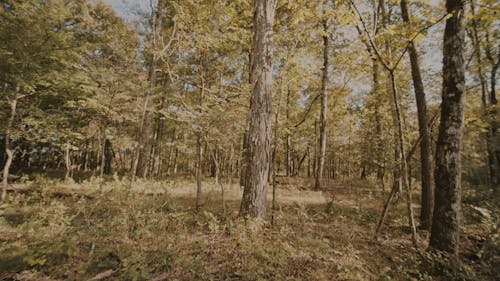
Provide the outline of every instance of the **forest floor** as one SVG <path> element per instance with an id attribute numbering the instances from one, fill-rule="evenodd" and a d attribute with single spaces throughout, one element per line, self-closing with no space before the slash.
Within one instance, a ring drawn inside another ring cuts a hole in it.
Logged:
<path id="1" fill-rule="evenodd" d="M 374 230 L 386 195 L 380 192 L 369 181 L 330 182 L 326 191 L 316 192 L 306 188 L 311 185 L 304 179 L 281 180 L 277 193 L 277 209 L 274 213 L 274 224 L 271 223 L 272 210 L 268 208 L 269 219 L 265 223 L 237 217 L 242 190 L 235 185 L 225 184 L 225 213 L 222 207 L 220 187 L 210 179 L 204 182 L 203 205 L 200 211 L 194 210 L 195 183 L 181 178 L 165 181 L 138 181 L 131 190 L 128 182 L 110 178 L 100 186 L 99 179 L 91 179 L 78 183 L 68 183 L 44 177 L 39 177 L 31 182 L 14 185 L 16 190 L 10 192 L 8 202 L 0 206 L 0 280 L 448 280 L 500 280 L 499 241 L 495 218 L 498 208 L 489 190 L 478 192 L 469 188 L 464 197 L 465 223 L 460 261 L 456 262 L 425 251 L 427 232 L 419 230 L 419 253 L 412 246 L 404 201 L 402 197 L 392 206 L 381 234 L 377 240 L 373 239 Z"/>

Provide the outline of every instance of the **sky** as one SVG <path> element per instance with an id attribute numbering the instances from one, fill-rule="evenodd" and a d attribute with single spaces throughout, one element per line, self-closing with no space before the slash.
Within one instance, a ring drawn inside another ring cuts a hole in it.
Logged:
<path id="1" fill-rule="evenodd" d="M 442 39 L 444 27 L 442 23 L 430 29 L 426 36 L 417 46 L 421 54 L 421 67 L 423 71 L 423 77 L 427 85 L 435 85 L 435 83 L 429 83 L 440 73 L 442 66 Z M 156 6 L 156 0 L 103 0 L 113 7 L 121 17 L 130 23 L 132 23 L 151 14 L 151 6 Z M 440 5 L 440 0 L 430 0 L 429 3 L 436 6 Z M 359 88 L 362 93 L 370 89 L 363 89 Z"/>
<path id="2" fill-rule="evenodd" d="M 151 4 L 156 5 L 156 0 L 104 0 L 104 2 L 112 6 L 117 12 L 120 16 L 128 20 L 128 21 L 132 20 L 138 16 L 138 12 L 142 13 L 151 14 Z"/>

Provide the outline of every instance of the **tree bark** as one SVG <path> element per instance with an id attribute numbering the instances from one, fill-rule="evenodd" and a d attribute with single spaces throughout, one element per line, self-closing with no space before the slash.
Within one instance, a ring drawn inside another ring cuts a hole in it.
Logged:
<path id="1" fill-rule="evenodd" d="M 290 177 L 291 167 L 291 136 L 290 132 L 286 132 L 286 157 L 285 161 L 286 169 L 286 177 Z M 287 93 L 286 108 L 286 118 L 288 122 L 290 119 L 290 97 L 291 93 L 289 85 L 288 87 Z"/>
<path id="2" fill-rule="evenodd" d="M 70 155 L 70 144 L 68 141 L 65 146 L 65 165 L 66 169 L 65 178 L 65 182 L 69 182 L 69 181 L 71 177 L 72 165 Z"/>
<path id="3" fill-rule="evenodd" d="M 248 150 L 246 162 L 246 177 L 244 190 L 240 208 L 241 215 L 246 215 L 257 218 L 264 218 L 266 213 L 266 197 L 270 162 L 272 95 L 272 48 L 273 26 L 276 4 L 276 0 L 254 0 L 254 11 L 253 26 L 254 32 L 252 50 L 252 73 L 251 77 L 252 92 L 249 119 L 248 144 Z"/>
<path id="4" fill-rule="evenodd" d="M 419 133 L 421 137 L 420 148 L 421 176 L 421 211 L 420 216 L 421 228 L 426 229 L 430 229 L 430 223 L 432 219 L 432 213 L 434 197 L 432 182 L 432 169 L 430 145 L 431 145 L 428 126 L 427 107 L 424 86 L 421 75 L 418 54 L 414 42 L 410 42 L 408 50 L 411 64 L 411 71 L 417 107 Z M 401 0 L 400 5 L 404 22 L 410 23 L 410 14 L 407 1 L 405 0 Z"/>
<path id="5" fill-rule="evenodd" d="M 101 149 L 101 154 L 100 165 L 99 185 L 100 189 L 102 186 L 104 173 L 105 173 L 106 153 L 106 140 L 107 142 L 106 135 L 106 128 L 104 125 L 102 135 L 102 141 L 100 149 Z"/>
<path id="6" fill-rule="evenodd" d="M 201 207 L 202 201 L 202 177 L 203 169 L 202 171 L 203 151 L 203 130 L 200 123 L 197 134 L 196 160 L 195 169 L 195 174 L 197 186 L 196 195 L 196 208 L 198 211 Z M 199 102 L 199 113 L 201 117 L 203 113 L 203 99 L 205 87 L 204 84 L 204 80 L 202 77 L 202 85 L 200 93 Z"/>
<path id="7" fill-rule="evenodd" d="M 461 214 L 461 147 L 463 134 L 465 93 L 464 47 L 466 18 L 464 4 L 462 0 L 446 0 L 446 10 L 451 16 L 446 21 L 443 50 L 443 85 L 440 124 L 436 150 L 436 161 L 435 180 L 436 188 L 434 212 L 430 241 L 430 248 L 458 255 L 459 248 L 459 238 Z"/>
<path id="8" fill-rule="evenodd" d="M 323 37 L 323 64 L 322 75 L 321 98 L 320 123 L 320 148 L 318 160 L 318 167 L 316 175 L 315 184 L 315 189 L 318 190 L 322 188 L 322 179 L 324 167 L 325 158 L 326 150 L 326 137 L 327 129 L 326 131 L 327 123 L 327 105 L 328 99 L 327 95 L 328 73 L 329 64 L 328 57 L 329 45 L 328 34 L 328 24 L 326 18 L 323 21 L 323 27 L 325 34 Z"/>
<path id="9" fill-rule="evenodd" d="M 10 101 L 11 114 L 7 122 L 7 125 L 5 131 L 5 153 L 7 157 L 4 165 L 3 172 L 2 187 L 1 202 L 6 200 L 8 184 L 8 178 L 10 167 L 12 163 L 13 157 L 13 152 L 10 147 L 10 143 L 11 131 L 16 113 L 17 104 L 19 96 L 20 95 L 16 92 L 12 101 Z"/>

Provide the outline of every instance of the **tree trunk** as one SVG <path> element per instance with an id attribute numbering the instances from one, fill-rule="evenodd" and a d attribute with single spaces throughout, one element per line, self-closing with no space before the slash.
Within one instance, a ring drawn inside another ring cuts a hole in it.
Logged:
<path id="1" fill-rule="evenodd" d="M 463 0 L 446 0 L 447 12 L 452 15 L 446 21 L 443 50 L 443 86 L 440 124 L 436 150 L 436 160 L 435 181 L 436 187 L 434 213 L 430 241 L 430 248 L 458 255 L 461 212 L 461 148 L 463 132 L 464 116 L 465 88 L 464 59 L 463 60 L 466 18 Z"/>
<path id="2" fill-rule="evenodd" d="M 421 176 L 421 210 L 420 217 L 422 229 L 430 230 L 430 224 L 432 217 L 432 213 L 434 197 L 432 183 L 432 167 L 430 149 L 430 139 L 428 127 L 427 107 L 425 93 L 420 68 L 418 54 L 414 42 L 410 42 L 408 50 L 410 58 L 412 78 L 416 100 L 418 116 L 419 133 L 421 137 L 420 148 Z M 406 0 L 401 0 L 400 4 L 402 13 L 403 20 L 407 23 L 410 23 L 410 15 L 408 5 Z"/>
<path id="3" fill-rule="evenodd" d="M 328 34 L 328 24 L 325 18 L 323 21 L 323 28 L 325 33 L 323 36 L 323 61 L 321 95 L 320 127 L 320 150 L 318 160 L 318 167 L 315 182 L 315 189 L 318 190 L 322 188 L 322 179 L 325 159 L 326 149 L 326 137 L 327 129 L 326 131 L 327 121 L 327 93 L 328 73 L 328 69 L 329 65 L 328 58 L 329 42 L 327 32 Z"/>
<path id="4" fill-rule="evenodd" d="M 266 213 L 266 197 L 268 181 L 268 172 L 270 164 L 272 94 L 272 31 L 276 4 L 276 0 L 254 0 L 254 14 L 253 25 L 254 33 L 252 49 L 252 76 L 252 92 L 249 119 L 248 144 L 248 150 L 246 162 L 246 175 L 245 186 L 240 208 L 240 214 L 258 218 L 264 218 Z"/>
<path id="5" fill-rule="evenodd" d="M 271 166 L 272 194 L 272 210 L 271 223 L 273 224 L 275 223 L 276 201 L 277 178 L 278 168 L 277 155 L 278 147 L 279 117 L 281 107 L 282 99 L 282 88 L 281 90 L 282 85 L 283 77 L 281 77 L 280 84 L 278 104 L 276 108 L 274 124 L 273 141 L 273 147 L 271 163 L 272 167 Z M 286 115 L 287 121 L 289 117 L 289 104 L 290 88 L 288 87 L 287 96 Z M 287 143 L 287 151 L 289 148 L 288 141 Z M 288 163 L 287 165 L 287 177 L 288 175 Z M 287 141 L 289 136 L 287 132 Z M 288 156 L 288 151 L 287 154 L 287 159 L 289 159 Z"/>
<path id="6" fill-rule="evenodd" d="M 115 154 L 113 151 L 112 144 L 110 140 L 109 139 L 105 139 L 104 153 L 105 157 L 104 166 L 104 174 L 110 175 L 112 172 L 112 163 L 114 156 L 115 158 Z"/>
<path id="7" fill-rule="evenodd" d="M 65 165 L 66 169 L 65 178 L 65 182 L 69 182 L 69 181 L 71 177 L 72 165 L 70 155 L 70 145 L 68 141 L 65 146 Z"/>
<path id="8" fill-rule="evenodd" d="M 10 167 L 12 163 L 13 157 L 13 152 L 10 147 L 10 143 L 11 131 L 16 113 L 17 103 L 19 96 L 20 95 L 16 92 L 12 101 L 10 101 L 11 114 L 7 122 L 7 125 L 5 131 L 5 153 L 7 157 L 4 165 L 3 172 L 2 187 L 1 201 L 5 201 L 7 194 L 8 182 L 8 178 Z"/>
<path id="9" fill-rule="evenodd" d="M 134 180 L 136 176 L 143 177 L 147 176 L 148 160 L 149 142 L 151 126 L 151 115 L 149 110 L 151 95 L 154 91 L 156 84 L 156 69 L 158 58 L 155 51 L 160 47 L 158 42 L 161 42 L 161 33 L 163 20 L 165 13 L 166 0 L 159 0 L 156 11 L 153 27 L 153 40 L 152 44 L 153 52 L 149 69 L 149 78 L 150 90 L 146 92 L 141 121 L 141 124 L 139 132 L 138 146 L 137 159 L 132 172 L 132 179 Z"/>
<path id="10" fill-rule="evenodd" d="M 417 247 L 417 237 L 412 205 L 411 191 L 410 186 L 407 159 L 405 153 L 404 139 L 404 135 L 402 123 L 402 116 L 400 108 L 394 70 L 393 69 L 390 73 L 394 105 L 397 119 L 398 140 L 399 150 L 399 177 L 402 178 L 402 184 L 405 189 L 407 197 L 407 204 L 408 216 L 411 230 L 413 246 Z"/>
<path id="11" fill-rule="evenodd" d="M 197 184 L 196 197 L 196 209 L 199 210 L 201 206 L 202 202 L 202 175 L 203 171 L 202 167 L 203 155 L 203 130 L 200 125 L 198 129 L 197 136 L 196 160 L 195 169 L 195 175 Z M 201 117 L 203 113 L 203 99 L 205 87 L 204 86 L 204 80 L 202 76 L 202 85 L 200 93 L 199 102 L 199 113 Z"/>
<path id="12" fill-rule="evenodd" d="M 307 160 L 308 158 L 307 167 L 307 178 L 310 178 L 311 176 L 311 158 L 309 144 L 307 147 Z"/>
<path id="13" fill-rule="evenodd" d="M 488 131 L 485 136 L 486 138 L 487 154 L 489 169 L 489 186 L 495 187 L 498 183 L 498 179 L 500 171 L 498 160 L 495 154 L 494 142 L 492 136 L 493 136 L 492 123 L 489 117 L 488 106 L 487 82 L 483 70 L 483 62 L 481 56 L 481 47 L 477 27 L 477 22 L 475 18 L 475 5 L 474 0 L 471 4 L 472 21 L 471 19 L 472 32 L 470 37 L 473 47 L 473 53 L 476 60 L 478 70 L 477 71 L 481 86 L 481 97 L 485 119 L 489 125 Z M 495 88 L 495 79 L 491 79 L 492 88 L 493 92 Z M 494 72 L 494 66 L 491 71 Z M 494 97 L 493 93 L 490 97 Z M 493 99 L 489 101 L 493 102 Z"/>
<path id="14" fill-rule="evenodd" d="M 103 129 L 101 147 L 100 145 L 101 152 L 101 156 L 100 163 L 99 168 L 100 166 L 99 183 L 99 188 L 102 188 L 103 181 L 104 181 L 103 177 L 105 172 L 106 154 L 106 140 L 107 142 L 106 135 L 106 128 L 104 125 Z"/>
<path id="15" fill-rule="evenodd" d="M 286 158 L 285 162 L 286 166 L 286 177 L 289 177 L 292 169 L 291 166 L 291 136 L 290 132 L 286 132 Z M 288 122 L 290 119 L 290 95 L 291 93 L 289 85 L 288 87 L 287 93 L 286 108 L 286 118 Z"/>
<path id="16" fill-rule="evenodd" d="M 173 161 L 175 150 L 175 145 L 174 143 L 176 139 L 176 127 L 174 127 L 172 133 L 170 144 L 169 154 L 168 159 L 166 170 L 167 175 L 170 175 L 172 168 Z"/>

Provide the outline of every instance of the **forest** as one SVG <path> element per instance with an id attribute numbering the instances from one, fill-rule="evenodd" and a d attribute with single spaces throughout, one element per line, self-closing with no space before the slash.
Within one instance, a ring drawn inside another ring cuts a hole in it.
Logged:
<path id="1" fill-rule="evenodd" d="M 472 280 L 500 280 L 500 111 L 496 95 L 500 57 L 500 2 L 491 0 L 0 0 L 0 229 L 0 280 Z"/>

